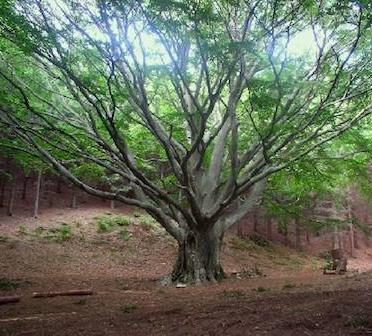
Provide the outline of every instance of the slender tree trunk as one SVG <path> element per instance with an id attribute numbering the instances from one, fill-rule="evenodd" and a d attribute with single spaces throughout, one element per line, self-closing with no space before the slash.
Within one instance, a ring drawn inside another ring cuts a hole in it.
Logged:
<path id="1" fill-rule="evenodd" d="M 73 191 L 71 202 L 71 207 L 72 209 L 76 209 L 77 207 L 77 196 L 75 191 Z"/>
<path id="2" fill-rule="evenodd" d="M 0 207 L 3 207 L 4 205 L 5 188 L 6 184 L 6 179 L 4 178 L 1 179 L 0 197 Z"/>
<path id="3" fill-rule="evenodd" d="M 23 182 L 22 196 L 21 198 L 22 200 L 26 200 L 27 193 L 27 189 L 29 177 L 27 176 L 25 176 Z"/>
<path id="4" fill-rule="evenodd" d="M 312 243 L 310 241 L 310 233 L 308 229 L 305 230 L 306 239 L 306 243 L 308 244 Z"/>
<path id="5" fill-rule="evenodd" d="M 301 240 L 301 234 L 300 221 L 299 217 L 296 217 L 295 220 L 295 245 L 298 250 L 302 249 Z"/>
<path id="6" fill-rule="evenodd" d="M 354 252 L 355 247 L 354 236 L 353 214 L 352 213 L 352 199 L 351 188 L 349 188 L 348 193 L 348 217 L 349 225 L 348 223 L 349 230 L 349 234 L 350 252 L 350 256 L 353 257 L 355 256 L 355 250 Z"/>
<path id="7" fill-rule="evenodd" d="M 115 208 L 115 200 L 110 200 L 110 207 L 113 211 Z"/>
<path id="8" fill-rule="evenodd" d="M 359 239 L 357 228 L 356 230 L 354 225 L 354 231 L 353 229 L 354 235 L 354 245 L 355 249 L 359 249 L 359 241 L 358 237 Z"/>
<path id="9" fill-rule="evenodd" d="M 57 181 L 56 189 L 56 193 L 61 194 L 62 192 L 62 182 L 60 178 L 58 178 Z"/>
<path id="10" fill-rule="evenodd" d="M 349 223 L 349 233 L 350 249 L 350 255 L 351 257 L 355 257 L 355 246 L 354 235 L 354 231 L 353 224 L 351 223 Z"/>
<path id="11" fill-rule="evenodd" d="M 368 224 L 369 222 L 369 205 L 367 202 L 365 206 L 364 217 L 364 224 Z"/>
<path id="12" fill-rule="evenodd" d="M 14 177 L 13 180 L 11 184 L 10 196 L 9 198 L 7 210 L 7 214 L 8 216 L 12 216 L 13 214 L 13 209 L 14 201 L 16 190 L 16 182 Z"/>
<path id="13" fill-rule="evenodd" d="M 222 244 L 222 238 L 215 235 L 212 230 L 205 232 L 197 232 L 189 231 L 184 240 L 179 243 L 178 256 L 172 274 L 172 281 L 175 282 L 190 283 L 195 284 L 210 281 L 214 282 L 222 279 L 226 276 L 220 262 L 220 252 Z"/>
<path id="14" fill-rule="evenodd" d="M 42 173 L 42 172 L 41 169 L 38 173 L 37 178 L 36 188 L 35 199 L 34 208 L 34 212 L 33 216 L 36 218 L 38 217 L 39 213 L 40 194 L 41 185 Z"/>
<path id="15" fill-rule="evenodd" d="M 266 219 L 266 235 L 268 240 L 272 240 L 272 217 L 270 216 L 269 215 Z"/>
<path id="16" fill-rule="evenodd" d="M 334 226 L 333 239 L 333 250 L 340 249 L 341 247 L 340 234 L 339 236 L 338 226 L 336 225 Z"/>

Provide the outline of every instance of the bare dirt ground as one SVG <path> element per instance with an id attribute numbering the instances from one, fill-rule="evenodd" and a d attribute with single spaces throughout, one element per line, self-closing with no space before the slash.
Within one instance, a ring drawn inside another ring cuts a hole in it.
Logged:
<path id="1" fill-rule="evenodd" d="M 37 219 L 22 215 L 11 217 L 0 217 L 0 296 L 21 295 L 21 302 L 13 304 L 0 305 L 0 335 L 297 335 L 372 335 L 372 251 L 368 249 L 358 250 L 357 258 L 349 260 L 350 271 L 346 275 L 338 276 L 323 275 L 321 269 L 323 260 L 273 244 L 262 246 L 228 235 L 223 248 L 223 262 L 229 278 L 220 283 L 194 287 L 178 288 L 161 287 L 157 280 L 170 271 L 176 252 L 176 245 L 158 226 L 140 214 L 130 215 L 130 223 L 105 227 L 98 223 L 116 216 L 103 206 L 76 210 L 62 209 L 50 209 Z M 32 293 L 38 291 L 48 291 L 92 288 L 95 295 L 74 297 L 32 298 Z M 129 210 L 123 209 L 114 213 L 127 214 Z"/>

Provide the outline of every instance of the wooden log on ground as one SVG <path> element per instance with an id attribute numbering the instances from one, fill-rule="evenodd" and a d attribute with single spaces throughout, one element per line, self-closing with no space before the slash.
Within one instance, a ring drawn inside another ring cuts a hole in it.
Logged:
<path id="1" fill-rule="evenodd" d="M 61 291 L 43 292 L 45 293 L 39 292 L 34 292 L 32 296 L 34 298 L 43 298 L 59 296 L 74 296 L 91 295 L 93 294 L 93 290 L 70 290 L 66 291 Z"/>
<path id="2" fill-rule="evenodd" d="M 2 304 L 15 303 L 20 301 L 20 296 L 8 296 L 6 297 L 0 297 L 0 305 Z"/>
<path id="3" fill-rule="evenodd" d="M 328 275 L 334 275 L 338 274 L 336 272 L 336 270 L 324 269 L 323 272 L 323 274 Z"/>
<path id="4" fill-rule="evenodd" d="M 328 275 L 341 275 L 345 274 L 345 271 L 341 271 L 336 269 L 337 270 L 328 269 L 324 269 L 323 272 L 323 274 Z"/>

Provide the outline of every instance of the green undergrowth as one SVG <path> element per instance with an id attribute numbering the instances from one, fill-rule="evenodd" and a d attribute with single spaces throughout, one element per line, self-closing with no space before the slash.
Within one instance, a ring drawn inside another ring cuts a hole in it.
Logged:
<path id="1" fill-rule="evenodd" d="M 248 262 L 255 265 L 257 263 L 266 268 L 271 268 L 277 266 L 281 266 L 293 270 L 298 270 L 309 266 L 312 270 L 321 269 L 324 262 L 319 258 L 310 256 L 305 253 L 294 250 L 277 243 L 270 242 L 264 237 L 257 234 L 253 234 L 246 237 L 240 237 L 236 235 L 232 235 L 227 241 L 228 246 L 233 250 L 239 251 L 239 254 L 244 253 L 248 260 L 252 259 L 254 260 Z M 249 275 L 255 270 L 248 269 L 247 276 L 260 276 L 260 274 Z M 261 269 L 258 273 L 262 273 Z"/>
<path id="2" fill-rule="evenodd" d="M 99 233 L 103 233 L 111 231 L 114 228 L 118 226 L 121 227 L 129 226 L 132 222 L 132 218 L 128 216 L 120 215 L 103 214 L 92 219 L 94 219 L 97 226 L 97 232 Z"/>
<path id="3" fill-rule="evenodd" d="M 4 235 L 0 235 L 0 243 L 5 243 L 9 241 L 10 239 L 8 236 Z"/>
<path id="4" fill-rule="evenodd" d="M 104 233 L 111 232 L 118 229 L 120 226 L 119 234 L 119 238 L 125 241 L 129 240 L 132 236 L 128 230 L 128 226 L 137 225 L 141 227 L 147 231 L 152 231 L 156 233 L 163 233 L 164 229 L 160 225 L 159 223 L 150 216 L 146 214 L 138 212 L 134 212 L 128 215 L 124 215 L 107 213 L 93 218 L 94 220 L 94 224 L 96 225 L 98 233 Z"/>
<path id="5" fill-rule="evenodd" d="M 359 329 L 372 328 L 372 318 L 366 314 L 362 313 L 355 315 L 350 317 L 346 319 L 345 324 L 344 322 L 345 327 L 347 327 L 355 329 Z"/>
<path id="6" fill-rule="evenodd" d="M 26 237 L 27 236 L 34 238 L 40 238 L 52 241 L 61 243 L 71 239 L 73 235 L 73 231 L 71 225 L 67 223 L 59 223 L 57 226 L 48 228 L 43 226 L 39 226 L 32 230 L 28 229 L 25 225 L 20 225 L 18 228 L 18 235 Z"/>
<path id="7" fill-rule="evenodd" d="M 22 281 L 18 279 L 15 280 L 2 277 L 1 279 L 0 277 L 0 291 L 7 291 L 14 290 L 18 288 L 26 285 L 31 283 L 28 281 Z"/>
<path id="8" fill-rule="evenodd" d="M 124 314 L 132 313 L 133 312 L 138 309 L 138 306 L 135 304 L 127 304 L 125 305 L 120 307 L 120 311 Z"/>

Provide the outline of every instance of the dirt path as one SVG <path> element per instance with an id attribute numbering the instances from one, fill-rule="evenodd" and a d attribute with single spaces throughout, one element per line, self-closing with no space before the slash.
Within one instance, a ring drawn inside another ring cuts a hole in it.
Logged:
<path id="1" fill-rule="evenodd" d="M 0 296 L 16 294 L 22 297 L 19 303 L 0 306 L 0 335 L 195 335 L 372 335 L 372 273 L 367 271 L 372 266 L 371 251 L 359 251 L 358 258 L 351 260 L 351 267 L 364 272 L 351 272 L 342 276 L 326 276 L 321 273 L 319 260 L 279 246 L 261 247 L 228 235 L 223 251 L 225 269 L 230 273 L 241 272 L 220 283 L 206 286 L 179 288 L 161 288 L 155 280 L 170 271 L 175 255 L 175 244 L 158 228 L 141 217 L 127 226 L 115 226 L 104 232 L 97 232 L 97 221 L 104 216 L 111 218 L 106 209 L 86 209 L 62 214 L 52 213 L 39 219 L 11 218 L 11 225 L 0 217 L 0 279 Z M 40 291 L 77 289 L 92 288 L 96 294 L 84 297 L 57 297 L 41 299 L 31 298 L 33 292 Z M 58 236 L 61 222 L 69 226 L 70 234 L 65 240 Z M 254 277 L 244 277 L 252 274 L 252 269 L 259 273 Z M 119 238 L 125 228 L 126 239 Z M 26 225 L 26 230 L 20 230 L 20 225 Z M 258 264 L 260 268 L 248 268 Z"/>

